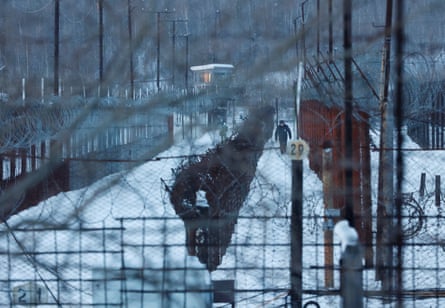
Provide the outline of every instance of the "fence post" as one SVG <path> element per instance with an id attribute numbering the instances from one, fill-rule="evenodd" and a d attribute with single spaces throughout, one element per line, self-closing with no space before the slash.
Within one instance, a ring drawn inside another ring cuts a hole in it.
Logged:
<path id="1" fill-rule="evenodd" d="M 15 150 L 11 150 L 13 151 L 9 152 L 10 160 L 10 172 L 9 177 L 12 181 L 15 178 L 16 174 L 16 152 Z"/>
<path id="2" fill-rule="evenodd" d="M 232 306 L 230 307 L 235 307 L 235 299 L 234 295 L 235 285 L 235 281 L 233 280 L 212 280 L 213 290 L 213 303 L 228 303 Z"/>
<path id="3" fill-rule="evenodd" d="M 58 96 L 62 96 L 63 86 L 62 87 L 62 82 L 61 78 L 59 78 L 58 85 Z"/>
<path id="4" fill-rule="evenodd" d="M 292 196 L 291 231 L 291 258 L 290 262 L 291 278 L 291 288 L 290 292 L 291 298 L 291 308 L 302 308 L 302 287 L 303 283 L 302 278 L 302 265 L 303 249 L 302 244 L 303 238 L 302 239 L 303 206 L 303 164 L 302 160 L 292 160 Z"/>
<path id="5" fill-rule="evenodd" d="M 20 157 L 21 163 L 21 168 L 20 175 L 23 175 L 27 173 L 28 166 L 27 161 L 27 149 L 25 148 L 19 148 Z"/>
<path id="6" fill-rule="evenodd" d="M 37 160 L 36 153 L 36 145 L 34 144 L 31 145 L 31 151 L 30 149 L 31 153 L 30 155 L 31 157 L 31 171 L 35 171 L 37 166 L 36 161 Z"/>
<path id="7" fill-rule="evenodd" d="M 334 287 L 334 273 L 332 268 L 334 264 L 333 243 L 333 235 L 334 217 L 333 212 L 336 210 L 333 208 L 332 169 L 332 143 L 329 141 L 325 141 L 322 146 L 323 147 L 322 158 L 322 174 L 324 205 L 325 210 L 324 233 L 324 241 L 325 247 L 324 251 L 325 271 L 325 287 L 330 288 Z"/>
<path id="8" fill-rule="evenodd" d="M 303 281 L 302 277 L 303 263 L 303 181 L 303 153 L 304 145 L 300 149 L 299 145 L 295 154 L 292 149 L 290 152 L 292 159 L 291 171 L 292 173 L 292 185 L 291 198 L 292 202 L 291 209 L 291 258 L 290 262 L 291 286 L 290 294 L 291 296 L 291 308 L 302 308 L 302 295 Z M 297 141 L 301 141 L 299 138 L 300 116 L 299 118 L 300 108 L 301 84 L 303 68 L 303 63 L 299 62 L 298 78 L 295 86 L 295 100 L 294 104 L 295 112 L 295 136 Z"/>
<path id="9" fill-rule="evenodd" d="M 22 78 L 22 101 L 25 101 L 26 97 L 26 79 L 24 78 Z"/>
<path id="10" fill-rule="evenodd" d="M 350 226 L 348 220 L 342 220 L 337 223 L 334 228 L 334 232 L 340 239 L 342 254 L 341 252 L 340 267 L 340 292 L 342 299 L 342 308 L 363 308 L 363 284 L 362 280 L 363 272 L 363 252 L 358 240 L 358 233 L 354 228 Z"/>
<path id="11" fill-rule="evenodd" d="M 2 154 L 0 154 L 0 183 L 2 183 L 4 178 L 4 155 Z"/>
<path id="12" fill-rule="evenodd" d="M 42 104 L 44 102 L 45 90 L 45 80 L 42 76 L 41 81 L 41 100 Z"/>
<path id="13" fill-rule="evenodd" d="M 424 196 L 425 191 L 426 173 L 422 172 L 424 173 L 421 173 L 420 185 L 419 192 L 419 196 L 423 198 Z"/>

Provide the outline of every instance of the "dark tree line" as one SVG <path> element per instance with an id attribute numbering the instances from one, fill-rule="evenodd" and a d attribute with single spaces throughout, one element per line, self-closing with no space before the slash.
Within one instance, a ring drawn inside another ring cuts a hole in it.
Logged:
<path id="1" fill-rule="evenodd" d="M 310 59 L 328 51 L 330 27 L 333 35 L 333 49 L 339 58 L 343 50 L 342 31 L 342 7 L 334 4 L 330 13 L 327 1 L 312 0 L 302 1 L 289 0 L 261 1 L 250 0 L 223 1 L 173 0 L 155 1 L 133 0 L 57 0 L 7 0 L 2 2 L 0 18 L 0 91 L 12 93 L 17 92 L 17 81 L 26 78 L 38 84 L 41 78 L 48 79 L 48 89 L 54 81 L 54 71 L 58 62 L 59 76 L 65 87 L 91 87 L 101 80 L 108 85 L 153 82 L 157 77 L 164 83 L 184 87 L 186 66 L 213 62 L 232 63 L 242 72 L 252 73 L 255 78 L 268 72 L 293 69 L 295 61 L 304 54 Z M 354 54 L 370 57 L 367 61 L 377 66 L 382 43 L 384 19 L 384 2 L 359 0 L 353 2 L 352 15 L 353 32 L 352 37 Z M 443 5 L 439 0 L 424 0 L 407 4 L 407 50 L 432 55 L 444 46 L 437 38 L 444 30 L 437 26 L 440 20 L 438 15 Z M 55 60 L 55 5 L 60 4 L 58 21 L 59 49 L 59 60 Z"/>

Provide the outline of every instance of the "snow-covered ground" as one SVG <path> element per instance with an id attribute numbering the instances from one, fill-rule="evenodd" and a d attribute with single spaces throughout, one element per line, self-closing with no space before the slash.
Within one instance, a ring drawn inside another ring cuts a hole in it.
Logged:
<path id="1" fill-rule="evenodd" d="M 159 155 L 157 159 L 143 164 L 126 173 L 113 174 L 84 189 L 59 194 L 11 218 L 0 226 L 0 304 L 9 305 L 11 301 L 19 304 L 34 299 L 29 293 L 38 290 L 39 301 L 67 307 L 87 307 L 93 304 L 105 303 L 133 307 L 169 307 L 204 307 L 210 303 L 208 292 L 210 280 L 234 279 L 235 283 L 237 307 L 277 307 L 288 302 L 290 251 L 289 247 L 291 176 L 291 161 L 288 156 L 280 154 L 273 139 L 269 141 L 259 161 L 256 176 L 251 185 L 251 191 L 243 207 L 229 247 L 220 267 L 210 275 L 195 257 L 187 256 L 183 223 L 174 213 L 163 185 L 172 181 L 172 172 L 186 155 L 204 152 L 218 143 L 220 139 L 218 132 L 210 132 L 195 140 L 183 140 Z M 304 215 L 303 284 L 305 290 L 324 290 L 324 272 L 317 267 L 323 266 L 323 206 L 321 182 L 309 168 L 307 159 L 304 163 Z M 405 281 L 408 289 L 439 287 L 444 277 L 440 272 L 416 271 L 414 267 L 433 267 L 444 263 L 444 253 L 433 247 L 420 247 L 408 248 L 405 253 L 406 265 L 414 268 L 406 270 Z M 435 174 L 440 174 L 445 161 L 445 153 L 405 152 L 407 180 L 403 190 L 410 192 L 417 191 L 420 172 L 427 172 L 427 187 L 432 188 Z M 444 234 L 442 219 L 429 198 L 424 204 L 426 213 L 438 216 L 437 220 L 428 220 L 425 230 L 411 241 L 433 241 Z M 305 294 L 304 301 L 315 300 L 323 307 L 339 307 L 340 296 L 317 297 Z M 440 307 L 445 301 L 433 299 L 407 302 L 407 307 Z M 374 271 L 366 270 L 364 274 L 364 285 L 367 290 L 379 290 L 379 284 L 374 280 Z M 380 299 L 368 298 L 364 301 L 367 307 L 392 307 L 391 303 L 383 304 Z M 373 192 L 376 186 L 377 152 L 372 152 Z M 334 257 L 337 263 L 340 256 L 340 247 L 335 237 Z M 335 288 L 339 287 L 338 271 L 335 275 Z M 404 147 L 415 148 L 408 140 Z M 197 292 L 183 293 L 184 288 Z M 170 289 L 170 294 L 157 292 Z M 435 155 L 433 160 L 425 155 Z"/>

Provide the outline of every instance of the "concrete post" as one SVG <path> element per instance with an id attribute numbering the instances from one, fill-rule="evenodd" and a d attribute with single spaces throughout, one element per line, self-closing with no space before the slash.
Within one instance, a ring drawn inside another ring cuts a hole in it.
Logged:
<path id="1" fill-rule="evenodd" d="M 341 271 L 340 274 L 340 292 L 342 299 L 342 308 L 363 308 L 363 250 L 358 240 L 358 235 L 356 230 L 350 226 L 348 220 L 342 220 L 335 225 L 334 232 L 340 239 L 342 252 L 340 262 Z"/>

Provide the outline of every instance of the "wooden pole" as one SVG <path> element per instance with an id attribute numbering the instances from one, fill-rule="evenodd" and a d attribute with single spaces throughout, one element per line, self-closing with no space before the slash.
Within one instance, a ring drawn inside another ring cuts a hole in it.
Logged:
<path id="1" fill-rule="evenodd" d="M 53 92 L 55 96 L 59 95 L 59 30 L 60 4 L 59 0 L 55 0 L 54 5 L 55 5 L 54 22 L 54 76 L 53 80 L 54 84 Z"/>
<path id="2" fill-rule="evenodd" d="M 100 0 L 98 1 L 99 25 L 99 77 L 100 85 L 102 84 L 103 80 L 103 68 L 104 44 L 103 46 L 104 38 L 103 34 L 104 32 L 103 11 L 103 1 L 105 0 Z"/>
<path id="3" fill-rule="evenodd" d="M 131 0 L 127 0 L 128 15 L 128 19 L 127 17 L 128 25 L 129 45 L 129 50 L 130 80 L 130 90 L 132 97 L 134 94 L 134 76 L 133 57 L 133 53 L 132 24 L 132 17 L 131 10 L 132 12 L 131 4 Z"/>
<path id="4" fill-rule="evenodd" d="M 377 206 L 376 265 L 376 279 L 382 281 L 382 287 L 384 291 L 390 292 L 393 287 L 392 275 L 391 271 L 393 266 L 393 253 L 390 236 L 393 230 L 393 214 L 394 192 L 393 188 L 394 162 L 392 150 L 387 150 L 393 148 L 393 122 L 390 116 L 390 111 L 388 97 L 390 62 L 391 39 L 392 23 L 392 10 L 393 4 L 392 0 L 387 0 L 386 7 L 386 16 L 384 45 L 382 54 L 381 75 L 380 100 L 381 122 L 380 150 L 379 157 L 378 192 Z"/>
<path id="5" fill-rule="evenodd" d="M 334 274 L 333 267 L 334 263 L 333 244 L 333 229 L 334 221 L 332 215 L 332 211 L 334 208 L 333 203 L 332 186 L 333 182 L 332 171 L 332 144 L 329 140 L 323 143 L 322 162 L 322 174 L 323 190 L 325 213 L 324 243 L 325 279 L 325 288 L 334 288 Z"/>
<path id="6" fill-rule="evenodd" d="M 161 12 L 157 12 L 157 21 L 156 23 L 157 27 L 156 46 L 157 55 L 156 58 L 156 82 L 157 92 L 161 91 L 160 90 L 160 16 Z"/>

